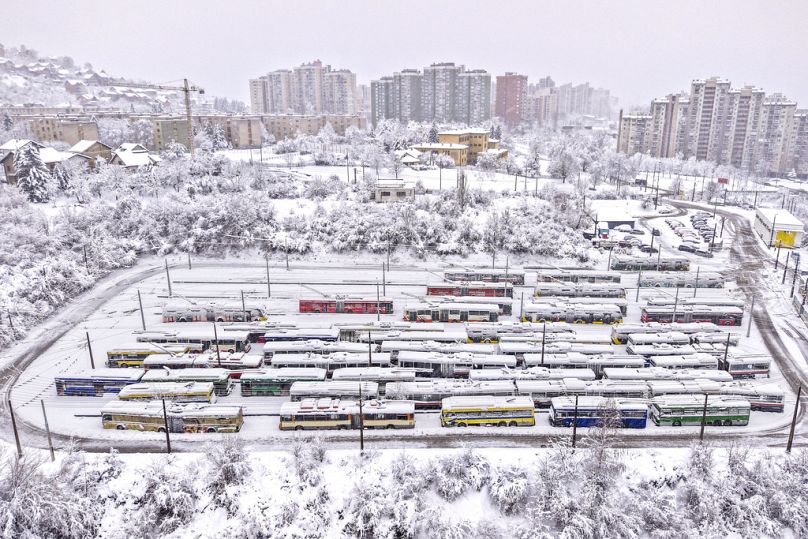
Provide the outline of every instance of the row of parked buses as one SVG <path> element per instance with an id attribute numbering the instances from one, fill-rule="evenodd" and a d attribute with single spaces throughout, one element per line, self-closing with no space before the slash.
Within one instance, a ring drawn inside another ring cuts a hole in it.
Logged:
<path id="1" fill-rule="evenodd" d="M 690 270 L 690 262 L 687 258 L 676 256 L 661 256 L 653 257 L 626 255 L 615 254 L 611 259 L 611 269 L 618 271 L 675 271 L 686 272 Z"/>
<path id="2" fill-rule="evenodd" d="M 162 321 L 166 323 L 179 322 L 245 322 L 266 320 L 267 314 L 265 307 L 253 305 L 220 304 L 214 303 L 199 305 L 187 303 L 168 303 L 163 306 L 162 315 Z"/>
<path id="3" fill-rule="evenodd" d="M 548 296 L 553 297 L 580 297 L 603 298 L 625 298 L 626 294 L 625 287 L 617 283 L 580 283 L 558 282 L 538 282 L 534 290 L 534 295 L 538 297 Z"/>
<path id="4" fill-rule="evenodd" d="M 742 324 L 744 313 L 743 308 L 732 306 L 700 305 L 691 304 L 681 305 L 654 305 L 643 307 L 641 311 L 641 322 L 678 323 L 709 322 L 721 326 L 738 326 Z"/>
<path id="5" fill-rule="evenodd" d="M 651 272 L 643 272 L 638 278 L 638 283 L 641 288 L 723 288 L 725 285 L 725 278 L 721 273 L 715 272 L 659 272 L 653 271 Z"/>
<path id="6" fill-rule="evenodd" d="M 164 409 L 161 401 L 140 402 L 118 401 L 111 401 L 101 408 L 102 427 L 106 429 L 145 431 L 183 433 L 213 433 L 217 432 L 226 433 L 240 432 L 244 421 L 242 406 L 211 404 L 192 404 L 170 403 Z"/>
<path id="7" fill-rule="evenodd" d="M 493 282 L 474 281 L 470 282 L 449 282 L 427 285 L 427 290 L 426 292 L 428 296 L 461 296 L 484 297 L 513 297 L 513 285 L 509 282 Z"/>

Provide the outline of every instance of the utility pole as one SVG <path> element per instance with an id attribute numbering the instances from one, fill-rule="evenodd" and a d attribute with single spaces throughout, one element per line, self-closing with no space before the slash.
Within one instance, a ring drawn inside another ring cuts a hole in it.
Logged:
<path id="1" fill-rule="evenodd" d="M 267 299 L 271 298 L 272 296 L 272 288 L 270 288 L 269 281 L 269 256 L 264 257 L 264 262 L 266 262 L 267 268 Z"/>
<path id="2" fill-rule="evenodd" d="M 798 257 L 794 270 L 793 274 L 794 273 L 792 281 L 792 285 L 790 295 L 793 298 L 795 290 L 796 280 L 797 282 L 797 277 L 799 273 L 799 266 L 800 260 Z"/>
<path id="3" fill-rule="evenodd" d="M 544 322 L 543 325 L 542 338 L 541 359 L 541 366 L 544 366 L 545 351 L 546 335 L 546 322 Z"/>
<path id="4" fill-rule="evenodd" d="M 241 299 L 242 309 L 244 317 L 244 322 L 246 322 L 250 321 L 249 318 L 245 305 L 244 294 L 243 290 L 240 291 Z"/>
<path id="5" fill-rule="evenodd" d="M 728 356 L 728 352 L 730 345 L 731 333 L 727 332 L 727 340 L 725 344 L 725 351 L 723 360 L 723 364 L 726 365 L 727 363 Z"/>
<path id="6" fill-rule="evenodd" d="M 661 252 L 661 248 L 658 253 L 658 258 L 656 267 L 656 271 L 658 271 L 660 270 Z"/>
<path id="7" fill-rule="evenodd" d="M 779 262 L 779 258 L 781 247 L 782 242 L 778 240 L 778 244 L 776 252 L 776 257 L 775 268 L 773 269 L 777 270 L 778 268 Z"/>
<path id="8" fill-rule="evenodd" d="M 168 288 L 168 293 L 169 297 L 172 297 L 172 288 L 169 270 L 167 259 L 164 259 L 167 282 Z"/>
<path id="9" fill-rule="evenodd" d="M 138 288 L 137 293 L 140 313 L 143 331 L 147 330 L 146 329 L 145 318 L 142 302 L 141 294 Z"/>
<path id="10" fill-rule="evenodd" d="M 10 415 L 15 439 L 18 458 L 21 458 L 23 454 L 19 434 L 16 423 L 16 419 L 10 399 L 6 401 Z"/>
<path id="11" fill-rule="evenodd" d="M 46 431 L 51 460 L 52 462 L 55 461 L 54 448 L 53 449 L 52 439 L 47 416 L 44 403 L 44 400 L 41 399 L 40 401 L 43 414 L 44 423 Z"/>
<path id="12" fill-rule="evenodd" d="M 368 330 L 368 367 L 372 367 L 372 345 L 371 330 Z"/>
<path id="13" fill-rule="evenodd" d="M 697 270 L 696 273 L 694 290 L 693 297 L 695 298 L 697 294 L 699 280 L 699 276 L 700 266 L 697 266 Z"/>
<path id="14" fill-rule="evenodd" d="M 607 251 L 609 251 L 607 263 L 607 267 L 606 269 L 607 271 L 611 269 L 610 265 L 611 263 L 611 259 L 613 248 L 611 248 Z"/>
<path id="15" fill-rule="evenodd" d="M 95 369 L 94 363 L 94 359 L 92 349 L 91 342 L 90 340 L 88 330 L 84 333 L 86 334 L 86 338 L 91 366 L 91 369 Z"/>
<path id="16" fill-rule="evenodd" d="M 673 314 L 671 322 L 674 323 L 676 322 L 676 317 L 677 313 L 678 303 L 679 290 L 681 289 L 677 285 L 676 289 L 674 307 Z"/>
<path id="17" fill-rule="evenodd" d="M 171 447 L 169 431 L 169 427 L 167 417 L 167 413 L 166 409 L 165 398 L 162 399 L 163 414 L 165 435 L 166 437 L 166 441 L 167 453 L 171 455 Z"/>
<path id="18" fill-rule="evenodd" d="M 213 322 L 214 338 L 214 344 L 216 352 L 217 362 L 218 367 L 221 367 L 221 361 L 219 345 L 218 338 L 216 323 L 217 322 Z"/>
<path id="19" fill-rule="evenodd" d="M 85 264 L 86 271 L 89 275 L 89 268 L 88 261 L 87 250 L 86 246 L 87 245 L 83 246 L 83 256 Z"/>
<path id="20" fill-rule="evenodd" d="M 791 453 L 796 422 L 800 405 L 801 391 L 801 384 L 798 388 L 798 390 L 791 424 L 789 434 L 786 451 L 787 453 Z"/>
<path id="21" fill-rule="evenodd" d="M 788 251 L 786 260 L 784 264 L 784 268 L 783 275 L 781 283 L 781 285 L 784 285 L 785 283 L 788 266 L 788 262 L 790 258 L 790 251 L 789 253 Z"/>
<path id="22" fill-rule="evenodd" d="M 289 256 L 288 245 L 288 241 L 289 240 L 285 241 L 285 252 L 286 266 L 286 270 L 289 271 Z"/>
<path id="23" fill-rule="evenodd" d="M 523 320 L 523 316 L 524 296 L 524 292 L 521 293 L 520 306 L 520 315 L 519 320 L 521 321 Z"/>
<path id="24" fill-rule="evenodd" d="M 382 263 L 382 276 L 383 290 L 383 294 L 386 298 L 386 276 L 385 265 L 386 264 Z"/>
<path id="25" fill-rule="evenodd" d="M 771 231 L 769 244 L 769 248 L 773 247 L 774 241 L 775 228 L 777 216 L 777 214 L 775 214 L 774 218 L 773 218 Z"/>
<path id="26" fill-rule="evenodd" d="M 636 290 L 635 302 L 638 302 L 639 300 L 640 289 L 641 287 L 642 270 L 640 269 L 638 273 L 637 285 Z"/>
<path id="27" fill-rule="evenodd" d="M 749 313 L 749 318 L 747 330 L 746 337 L 749 338 L 751 331 L 752 322 L 753 318 L 754 306 L 755 302 L 755 298 L 753 295 L 752 298 Z"/>
<path id="28" fill-rule="evenodd" d="M 359 419 L 360 441 L 360 455 L 363 455 L 364 449 L 364 429 L 363 406 L 362 379 L 360 374 L 359 381 Z"/>
<path id="29" fill-rule="evenodd" d="M 191 270 L 192 268 L 192 266 L 190 252 L 188 252 L 187 255 L 188 269 Z"/>
<path id="30" fill-rule="evenodd" d="M 376 283 L 377 301 L 376 306 L 377 322 L 380 321 L 380 295 L 378 279 L 377 279 Z"/>
<path id="31" fill-rule="evenodd" d="M 575 394 L 575 400 L 573 420 L 572 428 L 573 426 L 572 437 L 572 447 L 574 450 L 576 446 L 577 426 L 578 402 L 579 396 Z"/>
<path id="32" fill-rule="evenodd" d="M 700 442 L 704 443 L 703 442 L 706 422 L 706 418 L 708 402 L 708 396 L 709 395 L 705 394 L 703 407 L 700 431 Z"/>

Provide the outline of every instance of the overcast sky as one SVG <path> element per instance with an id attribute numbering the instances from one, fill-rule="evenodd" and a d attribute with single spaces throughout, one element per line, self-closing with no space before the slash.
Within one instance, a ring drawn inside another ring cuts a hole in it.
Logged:
<path id="1" fill-rule="evenodd" d="M 529 1 L 347 0 L 326 2 L 222 0 L 171 1 L 3 0 L 2 44 L 24 44 L 48 55 L 68 55 L 115 75 L 164 82 L 187 77 L 213 94 L 248 100 L 248 79 L 278 68 L 289 67 L 318 58 L 336 68 L 350 68 L 362 83 L 404 68 L 419 68 L 437 61 L 452 61 L 498 74 L 513 70 L 534 79 L 549 74 L 558 82 L 585 82 L 610 89 L 625 104 L 647 104 L 651 98 L 688 88 L 691 79 L 717 75 L 730 79 L 736 87 L 751 83 L 771 92 L 780 91 L 808 108 L 808 1 L 744 0 Z"/>

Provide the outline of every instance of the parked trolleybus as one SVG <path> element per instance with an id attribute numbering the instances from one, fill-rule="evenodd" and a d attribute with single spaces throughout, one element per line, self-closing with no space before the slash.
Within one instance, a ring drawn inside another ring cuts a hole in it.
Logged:
<path id="1" fill-rule="evenodd" d="M 511 396 L 516 394 L 516 389 L 513 381 L 500 380 L 496 381 L 473 381 L 458 379 L 432 379 L 412 382 L 396 382 L 386 384 L 385 391 L 386 398 L 408 400 L 414 401 L 416 408 L 440 408 L 442 399 L 454 396 L 483 395 L 488 396 Z"/>
<path id="2" fill-rule="evenodd" d="M 299 312 L 304 313 L 342 313 L 365 314 L 376 314 L 378 309 L 379 314 L 389 314 L 393 313 L 393 302 L 391 298 L 343 298 L 337 297 L 336 299 L 326 298 L 305 299 L 301 298 L 299 301 Z"/>
<path id="3" fill-rule="evenodd" d="M 509 282 L 491 282 L 449 282 L 434 284 L 427 284 L 427 296 L 451 296 L 494 297 L 513 297 L 513 285 Z"/>
<path id="4" fill-rule="evenodd" d="M 444 332 L 444 325 L 437 323 L 425 324 L 403 321 L 371 321 L 373 322 L 343 323 L 334 324 L 334 328 L 338 330 L 339 340 L 346 341 L 357 341 L 361 337 L 367 338 L 368 334 L 399 332 L 401 333 L 416 332 Z"/>
<path id="5" fill-rule="evenodd" d="M 492 305 L 488 304 L 454 302 L 434 305 L 426 303 L 405 306 L 404 311 L 404 320 L 415 322 L 441 322 L 448 323 L 471 322 L 498 322 L 500 307 L 496 304 Z"/>
<path id="6" fill-rule="evenodd" d="M 369 381 L 376 382 L 379 386 L 380 393 L 383 393 L 383 388 L 386 383 L 415 381 L 416 377 L 416 371 L 412 369 L 393 367 L 349 367 L 335 370 L 332 375 L 332 381 Z"/>
<path id="7" fill-rule="evenodd" d="M 263 346 L 263 352 L 264 360 L 274 364 L 274 360 L 277 356 L 285 354 L 332 354 L 340 352 L 358 354 L 364 353 L 367 354 L 369 348 L 365 344 L 354 342 L 337 342 L 314 340 L 309 340 L 305 341 L 278 341 L 266 342 Z"/>
<path id="8" fill-rule="evenodd" d="M 697 353 L 686 355 L 655 355 L 647 357 L 649 365 L 655 367 L 660 367 L 670 369 L 695 369 L 718 370 L 718 360 L 711 354 Z"/>
<path id="9" fill-rule="evenodd" d="M 671 369 L 660 367 L 650 367 L 646 368 L 603 368 L 603 376 L 608 379 L 625 380 L 687 380 L 700 379 L 711 380 L 719 382 L 725 382 L 732 381 L 732 376 L 725 371 L 708 369 Z"/>
<path id="10" fill-rule="evenodd" d="M 611 260 L 611 270 L 620 271 L 689 271 L 690 267 L 690 263 L 689 259 L 677 256 L 665 256 L 651 257 L 643 256 L 623 255 L 615 254 Z"/>
<path id="11" fill-rule="evenodd" d="M 556 354 L 575 353 L 587 355 L 609 355 L 614 353 L 614 347 L 609 344 L 582 344 L 566 342 L 551 342 L 543 344 L 540 342 L 499 342 L 500 351 L 504 354 L 515 355 L 519 360 L 523 359 L 525 354 L 532 354 L 541 353 L 543 349 L 545 354 Z"/>
<path id="12" fill-rule="evenodd" d="M 304 341 L 311 341 L 313 340 L 325 342 L 334 342 L 339 340 L 340 332 L 339 328 L 281 328 L 265 332 L 262 337 L 258 339 L 258 343 L 275 342 Z"/>
<path id="13" fill-rule="evenodd" d="M 384 341 L 381 345 L 381 351 L 389 353 L 394 360 L 398 357 L 399 353 L 404 351 L 421 352 L 428 352 L 446 354 L 463 353 L 493 355 L 499 353 L 499 349 L 497 345 L 493 344 L 479 343 L 441 343 L 433 341 Z"/>
<path id="14" fill-rule="evenodd" d="M 299 381 L 326 381 L 326 370 L 319 368 L 275 368 L 257 372 L 244 373 L 240 380 L 241 395 L 245 397 L 256 396 L 283 396 L 288 395 L 292 384 Z"/>
<path id="15" fill-rule="evenodd" d="M 525 285 L 525 273 L 521 271 L 491 269 L 469 270 L 452 269 L 444 271 L 444 280 L 451 281 L 467 282 L 472 281 L 491 282 L 495 283 L 506 282 L 515 285 Z"/>
<path id="16" fill-rule="evenodd" d="M 618 283 L 576 283 L 554 282 L 538 282 L 534 291 L 534 295 L 539 297 L 548 296 L 577 297 L 608 298 L 625 298 L 626 294 L 625 288 Z"/>
<path id="17" fill-rule="evenodd" d="M 137 342 L 154 343 L 162 346 L 169 344 L 187 345 L 193 349 L 198 350 L 200 346 L 202 351 L 211 349 L 217 344 L 220 351 L 233 352 L 249 351 L 250 347 L 249 338 L 249 332 L 245 331 L 215 331 L 212 324 L 208 326 L 193 326 L 177 330 L 165 331 L 153 331 L 135 332 Z"/>
<path id="18" fill-rule="evenodd" d="M 369 381 L 297 381 L 292 384 L 289 393 L 290 397 L 292 401 L 299 401 L 308 398 L 316 398 L 329 397 L 347 400 L 356 400 L 361 398 L 363 400 L 379 398 L 379 388 L 378 383 Z"/>
<path id="19" fill-rule="evenodd" d="M 227 433 L 238 432 L 243 424 L 243 412 L 241 406 L 216 404 L 188 404 L 166 403 L 165 415 L 162 402 L 158 401 L 143 402 L 121 401 L 110 401 L 101 410 L 102 426 L 106 429 L 152 431 L 165 432 L 166 422 L 170 433 L 187 433 L 202 432 L 209 433 L 220 432 Z"/>
<path id="20" fill-rule="evenodd" d="M 461 343 L 469 341 L 466 329 L 460 326 L 452 326 L 448 331 L 393 331 L 358 334 L 356 341 L 367 343 L 369 339 L 373 343 L 380 343 L 384 341 L 427 341 L 457 343 Z"/>
<path id="21" fill-rule="evenodd" d="M 723 383 L 719 392 L 722 396 L 738 398 L 749 401 L 752 410 L 783 413 L 784 409 L 785 397 L 785 393 L 777 384 L 759 384 L 747 381 L 735 381 L 728 383 Z"/>
<path id="22" fill-rule="evenodd" d="M 272 359 L 272 368 L 319 368 L 324 369 L 331 373 L 343 368 L 358 367 L 391 367 L 390 353 L 358 353 L 336 352 L 329 354 L 316 354 L 312 353 L 300 354 L 277 354 Z"/>
<path id="23" fill-rule="evenodd" d="M 722 274 L 715 272 L 684 272 L 680 271 L 672 272 L 661 272 L 652 271 L 648 272 L 643 272 L 639 277 L 639 287 L 644 288 L 719 288 L 724 288 L 725 280 Z"/>
<path id="24" fill-rule="evenodd" d="M 363 402 L 361 412 L 358 402 L 327 398 L 310 398 L 297 402 L 288 402 L 281 405 L 279 428 L 283 430 L 341 430 L 365 428 L 372 429 L 390 429 L 413 428 L 415 423 L 414 416 L 415 408 L 413 402 L 403 401 L 389 401 L 369 400 Z"/>
<path id="25" fill-rule="evenodd" d="M 511 396 L 507 397 L 479 396 L 457 396 L 443 399 L 441 407 L 441 426 L 447 427 L 486 426 L 535 426 L 534 405 L 532 399 L 528 397 Z"/>
<path id="26" fill-rule="evenodd" d="M 239 304 L 219 304 L 213 303 L 202 305 L 176 304 L 168 303 L 163 306 L 162 313 L 162 319 L 163 323 L 182 322 L 245 322 L 266 320 L 266 311 L 261 307 L 249 304 L 243 306 Z"/>
<path id="27" fill-rule="evenodd" d="M 624 399 L 615 399 L 599 396 L 585 396 L 576 398 L 570 397 L 558 397 L 551 400 L 549 419 L 552 425 L 558 427 L 570 427 L 574 424 L 580 427 L 598 427 L 609 423 L 627 428 L 646 428 L 648 412 L 648 406 L 644 400 Z"/>
<path id="28" fill-rule="evenodd" d="M 623 277 L 619 272 L 594 270 L 537 270 L 537 283 L 552 282 L 589 283 L 620 283 Z"/>
<path id="29" fill-rule="evenodd" d="M 515 383 L 519 395 L 526 396 L 531 398 L 536 408 L 549 408 L 553 398 L 564 396 L 584 395 L 586 390 L 587 382 L 583 380 L 568 378 L 563 379 L 537 380 L 516 380 Z"/>
<path id="30" fill-rule="evenodd" d="M 140 381 L 145 383 L 160 382 L 176 382 L 185 383 L 189 382 L 212 383 L 216 396 L 224 396 L 229 395 L 233 387 L 233 381 L 229 375 L 229 371 L 225 369 L 215 368 L 191 368 L 174 370 L 166 369 L 152 369 L 144 373 Z"/>
<path id="31" fill-rule="evenodd" d="M 606 303 L 602 304 L 577 305 L 565 303 L 556 304 L 542 303 L 535 303 L 524 307 L 523 315 L 524 321 L 539 322 L 564 322 L 578 324 L 590 323 L 595 324 L 613 324 L 622 322 L 623 314 L 618 306 Z"/>
<path id="32" fill-rule="evenodd" d="M 426 296 L 425 301 L 430 304 L 468 304 L 494 306 L 498 308 L 498 315 L 509 315 L 513 314 L 513 299 L 508 297 L 490 297 L 468 296 Z"/>
<path id="33" fill-rule="evenodd" d="M 418 377 L 440 377 L 447 378 L 458 377 L 463 378 L 468 377 L 470 371 L 474 369 L 491 368 L 515 368 L 518 360 L 513 356 L 498 354 L 477 354 L 465 352 L 453 353 L 425 352 L 417 351 L 399 351 L 396 358 L 397 365 L 402 368 L 412 369 Z"/>
<path id="34" fill-rule="evenodd" d="M 469 373 L 469 380 L 475 381 L 498 380 L 548 380 L 571 379 L 586 381 L 595 380 L 595 374 L 592 370 L 585 368 L 559 368 L 531 367 L 524 369 L 480 369 L 474 370 Z"/>
<path id="35" fill-rule="evenodd" d="M 144 371 L 140 369 L 127 369 L 104 368 L 93 370 L 83 371 L 75 374 L 56 376 L 55 383 L 57 395 L 64 396 L 100 396 L 117 393 L 127 386 L 137 384 L 140 380 Z"/>
<path id="36" fill-rule="evenodd" d="M 742 308 L 693 305 L 678 305 L 674 310 L 674 305 L 667 306 L 647 306 L 642 308 L 641 317 L 642 322 L 653 322 L 672 323 L 675 310 L 676 317 L 675 322 L 710 322 L 720 326 L 736 326 L 741 325 L 744 312 Z"/>
<path id="37" fill-rule="evenodd" d="M 673 331 L 684 333 L 690 335 L 696 333 L 704 334 L 722 332 L 721 328 L 715 324 L 710 322 L 702 322 L 680 323 L 673 324 L 667 323 L 650 322 L 648 323 L 637 324 L 627 323 L 613 326 L 611 330 L 611 336 L 613 344 L 626 344 L 630 335 L 634 334 L 649 333 L 661 333 Z M 723 338 L 726 339 L 725 333 Z"/>
<path id="38" fill-rule="evenodd" d="M 658 344 L 679 345 L 690 345 L 691 341 L 690 336 L 682 332 L 672 331 L 673 332 L 655 333 L 640 333 L 629 335 L 628 342 L 629 346 L 642 346 Z"/>
<path id="39" fill-rule="evenodd" d="M 145 370 L 156 369 L 161 369 L 168 368 L 173 369 L 196 368 L 206 368 L 209 366 L 207 356 L 200 354 L 181 354 L 177 355 L 167 354 L 151 354 L 144 359 L 142 365 Z"/>
<path id="40" fill-rule="evenodd" d="M 577 306 L 587 306 L 592 305 L 596 306 L 605 305 L 616 305 L 624 316 L 627 312 L 628 306 L 628 300 L 624 298 L 579 297 L 549 297 L 532 297 L 533 305 L 544 304 L 563 305 L 576 307 Z"/>
<path id="41" fill-rule="evenodd" d="M 163 354 L 180 355 L 190 353 L 197 353 L 202 351 L 202 345 L 178 344 L 139 343 L 135 345 L 117 347 L 107 351 L 107 357 L 106 366 L 112 368 L 143 367 L 145 358 L 154 354 Z"/>
<path id="42" fill-rule="evenodd" d="M 762 355 L 728 355 L 725 360 L 723 356 L 719 358 L 719 368 L 727 372 L 735 379 L 764 377 L 768 378 L 771 362 L 771 357 Z"/>
<path id="43" fill-rule="evenodd" d="M 504 321 L 492 323 L 483 323 L 467 324 L 466 329 L 469 340 L 473 342 L 498 342 L 503 335 L 516 335 L 524 333 L 533 334 L 539 332 L 543 332 L 547 334 L 554 333 L 574 333 L 574 326 L 564 323 L 554 323 L 536 324 L 528 322 L 515 322 Z"/>
<path id="44" fill-rule="evenodd" d="M 739 398 L 710 395 L 706 397 L 706 414 L 705 410 L 705 397 L 698 395 L 669 395 L 652 398 L 651 403 L 651 417 L 655 424 L 660 425 L 680 426 L 685 425 L 701 425 L 703 420 L 706 425 L 720 426 L 747 425 L 749 421 L 751 408 L 749 401 Z"/>
<path id="45" fill-rule="evenodd" d="M 141 383 L 129 385 L 121 389 L 118 394 L 119 400 L 157 400 L 164 399 L 168 401 L 185 402 L 205 402 L 210 403 L 215 402 L 213 383 L 187 382 L 175 382 L 169 383 L 161 382 L 159 383 Z"/>

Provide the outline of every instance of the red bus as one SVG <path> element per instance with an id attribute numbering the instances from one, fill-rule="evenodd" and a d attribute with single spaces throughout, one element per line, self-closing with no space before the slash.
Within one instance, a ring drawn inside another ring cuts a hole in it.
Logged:
<path id="1" fill-rule="evenodd" d="M 427 295 L 438 296 L 464 296 L 487 297 L 513 297 L 513 285 L 508 282 L 457 282 L 453 283 L 446 283 L 427 285 Z"/>
<path id="2" fill-rule="evenodd" d="M 315 299 L 299 299 L 299 312 L 304 313 L 344 313 L 367 314 L 376 314 L 378 305 L 378 312 L 381 314 L 393 314 L 393 303 L 391 298 L 380 298 L 377 302 L 377 298 L 338 298 L 334 299 L 322 298 Z"/>

